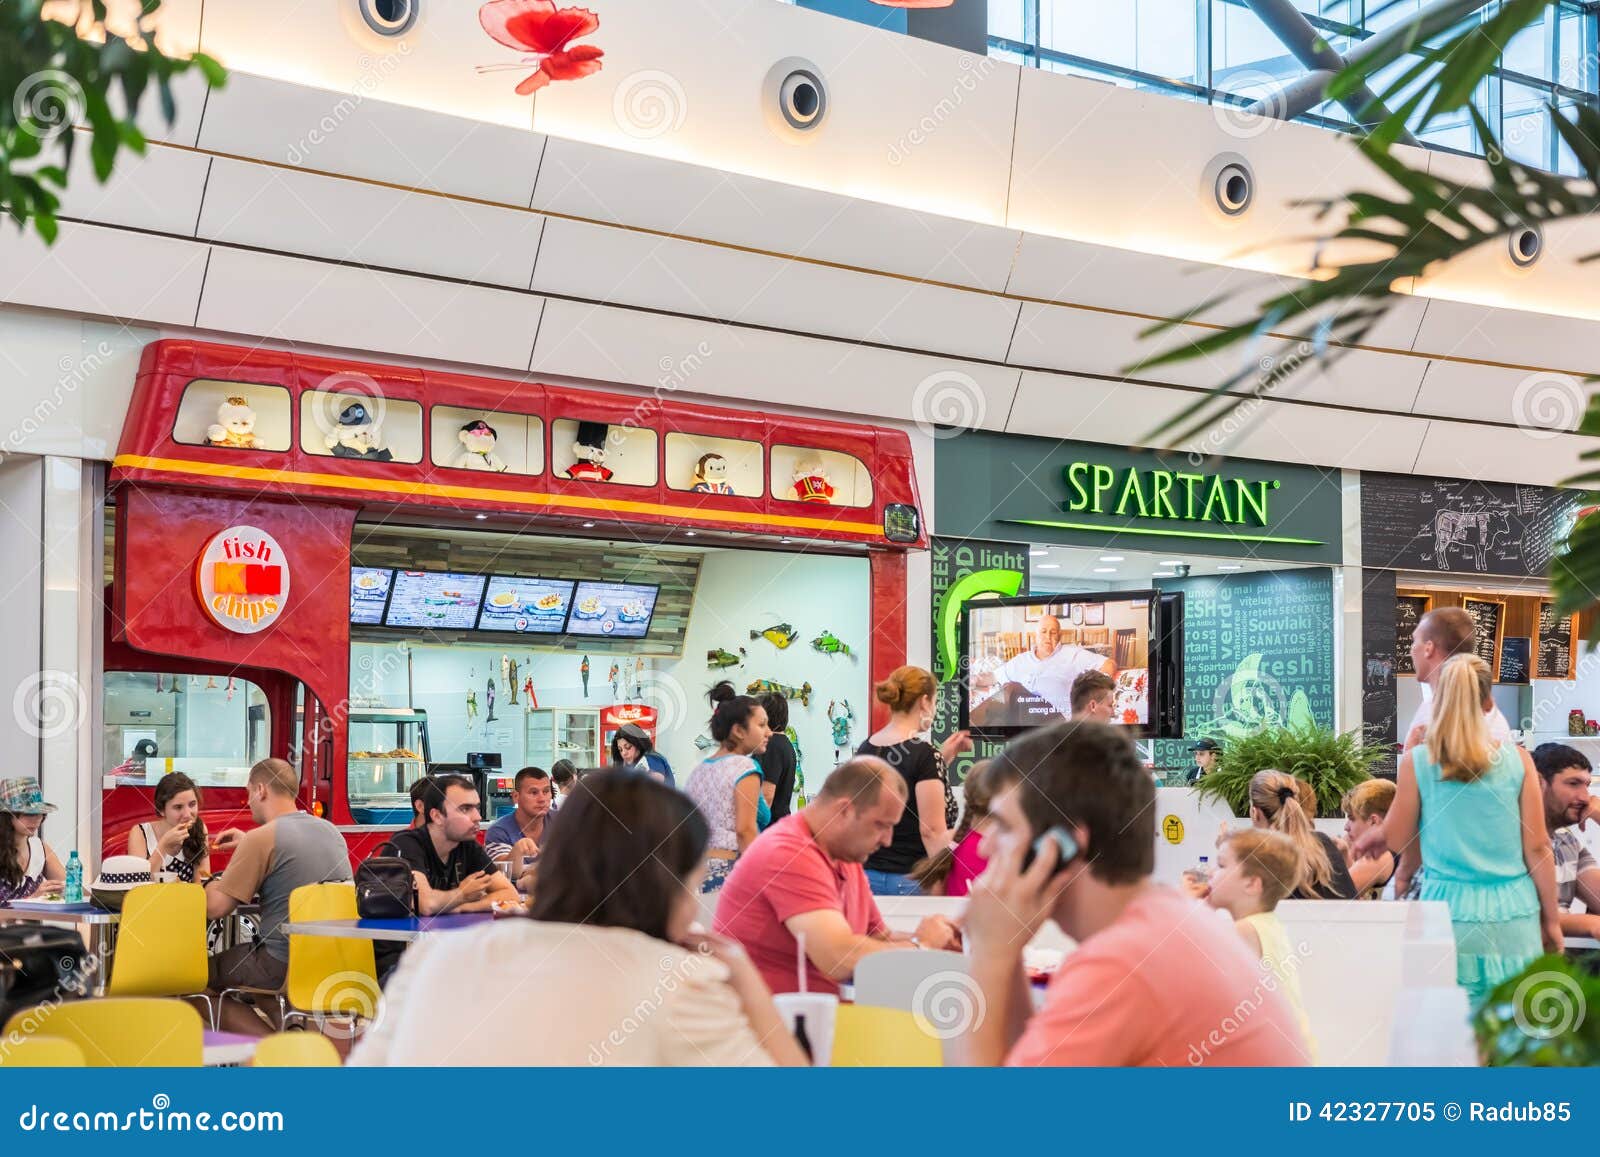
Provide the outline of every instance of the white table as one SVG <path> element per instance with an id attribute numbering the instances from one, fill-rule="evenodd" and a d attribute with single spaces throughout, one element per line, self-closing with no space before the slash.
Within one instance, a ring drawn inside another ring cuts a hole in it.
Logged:
<path id="1" fill-rule="evenodd" d="M 226 1067 L 247 1065 L 253 1061 L 260 1039 L 246 1035 L 212 1030 L 206 1030 L 204 1034 L 203 1063 L 205 1067 Z"/>
<path id="2" fill-rule="evenodd" d="M 1563 937 L 1566 950 L 1600 950 L 1600 939 L 1578 936 L 1568 936 Z"/>
<path id="3" fill-rule="evenodd" d="M 340 919 L 335 920 L 287 922 L 280 926 L 285 934 L 406 943 L 418 941 L 430 936 L 490 924 L 494 918 L 493 914 L 485 912 L 385 920 Z"/>

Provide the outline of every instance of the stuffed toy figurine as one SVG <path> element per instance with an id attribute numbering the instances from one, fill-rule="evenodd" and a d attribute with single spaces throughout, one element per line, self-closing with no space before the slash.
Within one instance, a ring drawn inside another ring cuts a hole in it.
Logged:
<path id="1" fill-rule="evenodd" d="M 258 449 L 258 443 L 253 431 L 256 421 L 256 414 L 243 396 L 231 396 L 218 406 L 216 423 L 208 427 L 206 437 L 212 445 L 237 449 Z"/>
<path id="2" fill-rule="evenodd" d="M 732 495 L 736 492 L 727 479 L 727 464 L 724 457 L 715 453 L 709 453 L 700 457 L 696 463 L 691 492 Z"/>
<path id="3" fill-rule="evenodd" d="M 456 435 L 464 449 L 454 464 L 456 468 L 493 472 L 505 472 L 508 466 L 495 453 L 497 442 L 497 432 L 487 422 L 480 419 L 464 425 Z"/>
<path id="4" fill-rule="evenodd" d="M 569 478 L 577 480 L 609 482 L 615 473 L 604 465 L 607 455 L 606 445 L 609 429 L 607 423 L 579 421 L 577 437 L 572 449 L 577 460 L 565 470 Z"/>
<path id="5" fill-rule="evenodd" d="M 803 502 L 831 505 L 835 492 L 820 458 L 812 456 L 799 459 L 795 466 L 793 487 L 795 498 Z"/>
<path id="6" fill-rule="evenodd" d="M 359 402 L 352 402 L 340 412 L 337 429 L 325 434 L 325 443 L 334 456 L 386 462 L 392 461 L 392 453 L 384 447 L 380 426 L 370 416 L 365 406 Z"/>

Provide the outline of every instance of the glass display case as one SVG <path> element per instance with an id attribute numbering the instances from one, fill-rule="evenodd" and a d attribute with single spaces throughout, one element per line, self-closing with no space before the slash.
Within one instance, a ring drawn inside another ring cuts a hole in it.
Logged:
<path id="1" fill-rule="evenodd" d="M 411 812 L 409 793 L 412 783 L 426 775 L 430 756 L 427 718 L 425 709 L 353 709 L 348 716 L 347 794 L 352 816 L 359 824 L 408 824 Z"/>
<path id="2" fill-rule="evenodd" d="M 541 708 L 527 711 L 526 751 L 530 764 L 548 769 L 556 760 L 567 759 L 580 769 L 590 769 L 604 766 L 600 750 L 600 713 L 598 709 Z"/>
<path id="3" fill-rule="evenodd" d="M 270 711 L 263 690 L 246 680 L 184 674 L 108 671 L 104 674 L 102 705 L 103 731 L 101 759 L 104 788 L 153 785 L 169 772 L 183 772 L 203 788 L 241 788 L 245 783 L 251 766 L 269 753 Z"/>

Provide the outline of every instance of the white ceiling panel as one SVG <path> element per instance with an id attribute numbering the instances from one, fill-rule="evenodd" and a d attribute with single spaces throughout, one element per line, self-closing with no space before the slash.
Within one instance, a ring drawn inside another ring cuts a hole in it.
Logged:
<path id="1" fill-rule="evenodd" d="M 547 227 L 534 282 L 537 291 L 778 328 L 991 360 L 1003 360 L 1015 321 L 1018 303 L 990 295 L 838 269 L 716 246 L 552 218 Z"/>
<path id="2" fill-rule="evenodd" d="M 1581 470 L 1580 455 L 1586 450 L 1600 449 L 1600 440 L 1568 434 L 1553 434 L 1547 431 L 1509 429 L 1435 420 L 1429 423 L 1428 432 L 1413 469 L 1417 474 L 1557 486 Z"/>
<path id="3" fill-rule="evenodd" d="M 192 325 L 206 266 L 208 247 L 192 241 L 64 221 L 55 245 L 47 249 L 31 230 L 24 233 L 12 228 L 0 229 L 0 302 L 35 306 L 104 317 L 180 325 Z"/>
<path id="4" fill-rule="evenodd" d="M 1417 338 L 1416 349 L 1432 354 L 1587 374 L 1600 372 L 1600 323 L 1516 309 L 1434 300 L 1429 306 Z"/>
<path id="5" fill-rule="evenodd" d="M 1528 372 L 1473 363 L 1432 361 L 1414 409 L 1417 414 L 1550 431 L 1574 431 L 1585 410 L 1588 391 L 1578 377 L 1545 371 Z"/>
<path id="6" fill-rule="evenodd" d="M 124 151 L 105 185 L 96 182 L 87 139 L 75 150 L 68 175 L 68 187 L 61 195 L 60 215 L 88 220 L 97 223 L 193 237 L 211 158 L 188 150 L 152 145 L 143 156 Z"/>

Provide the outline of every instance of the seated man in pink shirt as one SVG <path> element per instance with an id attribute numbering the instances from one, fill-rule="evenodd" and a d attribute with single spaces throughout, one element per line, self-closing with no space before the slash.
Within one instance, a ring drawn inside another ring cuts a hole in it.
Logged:
<path id="1" fill-rule="evenodd" d="M 904 777 L 879 758 L 859 756 L 834 769 L 810 805 L 772 825 L 739 857 L 717 900 L 714 931 L 740 942 L 774 994 L 799 991 L 799 936 L 804 935 L 808 991 L 836 994 L 864 956 L 879 951 L 919 947 L 934 949 L 959 947 L 959 937 L 952 922 L 939 915 L 924 919 L 913 937 L 891 932 L 883 922 L 862 866 L 871 853 L 889 844 L 907 799 Z"/>
<path id="2" fill-rule="evenodd" d="M 1121 729 L 1080 721 L 1037 730 L 1011 744 L 996 760 L 1005 787 L 997 792 L 985 844 L 988 869 L 973 886 L 963 922 L 973 973 L 990 1015 L 976 1018 L 957 1043 L 968 1064 L 1115 1066 L 1283 1066 L 1307 1064 L 1307 1052 L 1293 1012 L 1232 928 L 1209 909 L 1153 881 L 1157 817 L 1154 783 Z M 1033 1014 L 1021 961 L 1023 949 L 1049 917 L 1079 944 L 1056 972 L 1041 1010 Z"/>

